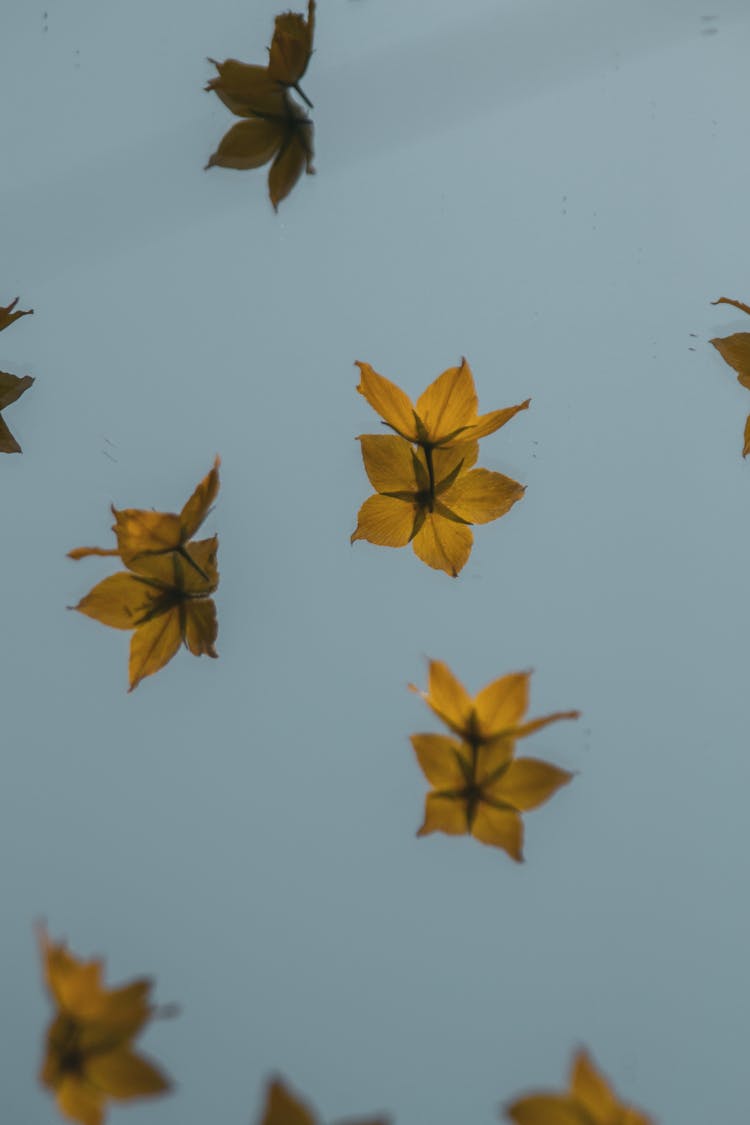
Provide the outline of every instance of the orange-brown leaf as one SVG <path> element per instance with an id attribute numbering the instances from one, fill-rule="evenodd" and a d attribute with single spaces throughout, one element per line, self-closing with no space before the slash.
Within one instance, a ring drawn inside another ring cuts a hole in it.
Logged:
<path id="1" fill-rule="evenodd" d="M 19 377 L 9 373 L 0 372 L 0 411 L 17 400 L 34 382 L 33 377 L 28 376 Z M 2 417 L 0 417 L 0 452 L 13 453 L 21 453 L 21 448 Z"/>
<path id="2" fill-rule="evenodd" d="M 23 316 L 32 315 L 34 310 L 16 310 L 19 298 L 17 297 L 7 306 L 0 306 L 0 331 L 4 330 L 12 323 Z"/>

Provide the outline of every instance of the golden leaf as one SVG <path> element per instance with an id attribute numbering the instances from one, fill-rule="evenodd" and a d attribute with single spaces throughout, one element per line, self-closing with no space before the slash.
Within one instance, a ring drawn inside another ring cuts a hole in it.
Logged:
<path id="1" fill-rule="evenodd" d="M 653 1125 L 652 1119 L 630 1105 L 620 1101 L 605 1078 L 595 1066 L 589 1054 L 583 1048 L 575 1054 L 571 1070 L 570 1087 L 568 1094 L 544 1093 L 528 1095 L 518 1099 L 504 1108 L 508 1119 L 518 1125 Z"/>
<path id="2" fill-rule="evenodd" d="M 274 1078 L 268 1084 L 265 1104 L 259 1125 L 317 1125 L 317 1119 L 310 1107 L 297 1096 L 289 1088 L 280 1078 Z M 376 1119 L 358 1119 L 358 1125 L 389 1125 L 388 1119 L 380 1117 Z"/>
<path id="3" fill-rule="evenodd" d="M 472 468 L 478 455 L 478 443 L 473 441 L 444 448 L 413 448 L 409 441 L 397 435 L 361 435 L 359 439 L 366 472 L 377 493 L 360 507 L 357 526 L 351 537 L 352 542 L 363 539 L 380 546 L 401 547 L 411 542 L 415 554 L 430 567 L 456 577 L 470 556 L 473 540 L 470 524 L 485 523 L 501 517 L 523 496 L 524 487 L 502 474 Z"/>
<path id="4" fill-rule="evenodd" d="M 447 369 L 420 395 L 415 407 L 404 392 L 389 380 L 379 374 L 367 363 L 357 362 L 361 377 L 357 388 L 388 426 L 408 441 L 427 448 L 448 447 L 476 440 L 498 430 L 520 411 L 529 408 L 530 398 L 515 406 L 478 416 L 478 400 L 470 367 L 466 359 L 462 359 L 460 366 Z"/>
<path id="5" fill-rule="evenodd" d="M 424 822 L 417 834 L 421 836 L 440 831 L 450 835 L 471 835 L 482 842 L 505 850 L 515 861 L 522 861 L 523 831 L 522 814 L 540 806 L 574 775 L 536 758 L 514 758 L 516 740 L 560 719 L 579 717 L 576 711 L 555 713 L 526 723 L 520 722 L 528 707 L 528 673 L 510 674 L 490 683 L 473 700 L 443 662 L 430 661 L 429 690 L 421 696 L 458 738 L 437 734 L 419 733 L 410 737 L 420 767 L 432 788 L 426 799 Z"/>
<path id="6" fill-rule="evenodd" d="M 87 616 L 113 628 L 134 630 L 131 642 L 129 664 L 129 691 L 133 690 L 142 680 L 165 666 L 183 643 L 194 655 L 218 656 L 215 646 L 218 629 L 215 607 L 210 595 L 218 588 L 219 577 L 216 562 L 218 537 L 186 543 L 184 555 L 176 550 L 154 553 L 142 552 L 130 557 L 129 572 L 119 572 L 101 581 L 73 608 Z M 85 554 L 95 553 L 97 549 L 83 548 Z M 82 557 L 81 553 L 71 552 L 72 557 Z"/>
<path id="7" fill-rule="evenodd" d="M 124 1101 L 164 1093 L 170 1089 L 170 1082 L 156 1065 L 133 1050 L 133 1042 L 156 1012 L 148 1001 L 152 983 L 144 978 L 114 989 L 107 989 L 102 982 L 102 963 L 98 960 L 80 962 L 64 945 L 51 943 L 45 932 L 40 930 L 40 941 L 45 981 L 56 1009 L 46 1033 L 45 1052 L 39 1077 L 41 1083 L 55 1094 L 58 1108 L 63 1115 L 83 1125 L 102 1125 L 110 1099 Z"/>
<path id="8" fill-rule="evenodd" d="M 112 506 L 115 523 L 112 528 L 117 538 L 117 548 L 80 547 L 69 552 L 67 556 L 76 560 L 90 556 L 119 556 L 129 569 L 137 569 L 132 565 L 144 557 L 177 552 L 187 563 L 195 568 L 196 563 L 186 546 L 205 520 L 218 493 L 220 484 L 219 475 L 220 459 L 217 455 L 212 468 L 198 485 L 179 514 L 137 509 L 117 509 Z"/>

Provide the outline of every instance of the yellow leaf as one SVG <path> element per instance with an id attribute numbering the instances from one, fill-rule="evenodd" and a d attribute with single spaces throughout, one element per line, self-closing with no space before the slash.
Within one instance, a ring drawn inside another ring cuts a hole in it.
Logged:
<path id="1" fill-rule="evenodd" d="M 721 338 L 715 338 L 710 341 L 728 365 L 737 372 L 738 380 L 746 389 L 750 389 L 750 332 L 740 332 Z M 737 308 L 746 313 L 750 314 L 750 306 L 737 300 L 721 297 L 712 304 L 726 304 Z M 743 457 L 747 457 L 750 452 L 750 417 L 748 417 L 745 427 L 743 446 Z"/>
<path id="2" fill-rule="evenodd" d="M 211 60 L 219 74 L 207 83 L 205 89 L 216 94 L 232 113 L 240 117 L 267 116 L 272 118 L 282 116 L 284 111 L 284 90 L 277 80 L 271 76 L 267 67 L 246 64 L 234 59 L 229 59 L 221 63 Z"/>
<path id="3" fill-rule="evenodd" d="M 471 834 L 482 843 L 503 849 L 515 862 L 523 862 L 523 844 L 524 830 L 521 816 L 515 811 L 508 809 L 500 809 L 480 799 L 477 804 L 471 827 Z"/>
<path id="4" fill-rule="evenodd" d="M 420 512 L 416 504 L 408 504 L 388 496 L 380 495 L 373 495 L 364 502 L 359 511 L 357 526 L 351 537 L 352 543 L 358 540 L 366 540 L 376 545 L 398 548 L 407 545 L 415 535 L 415 522 Z"/>
<path id="5" fill-rule="evenodd" d="M 92 1055 L 87 1065 L 87 1073 L 90 1080 L 108 1097 L 119 1100 L 129 1100 L 140 1097 L 151 1096 L 170 1090 L 170 1083 L 158 1068 L 151 1062 L 135 1053 L 128 1047 L 121 1047 L 116 1050 L 106 1053 Z"/>
<path id="6" fill-rule="evenodd" d="M 110 627 L 134 630 L 130 648 L 129 669 L 129 690 L 133 690 L 142 680 L 158 671 L 170 661 L 182 642 L 195 655 L 217 656 L 215 645 L 218 629 L 215 607 L 210 597 L 217 587 L 219 578 L 216 557 L 219 539 L 212 537 L 205 540 L 187 542 L 178 550 L 139 554 L 130 563 L 131 573 L 123 571 L 102 580 L 73 608 Z"/>
<path id="7" fill-rule="evenodd" d="M 572 774 L 537 759 L 514 759 L 516 740 L 558 718 L 577 716 L 577 712 L 561 713 L 525 724 L 519 722 L 528 707 L 528 673 L 514 673 L 491 682 L 473 700 L 445 663 L 430 660 L 428 692 L 418 693 L 459 740 L 441 735 L 418 734 L 410 737 L 419 763 L 432 789 L 426 798 L 425 819 L 418 836 L 439 830 L 450 834 L 470 834 L 483 843 L 502 848 L 516 861 L 522 860 L 523 824 L 520 814 L 539 807 L 572 778 Z"/>
<path id="8" fill-rule="evenodd" d="M 388 426 L 405 439 L 426 448 L 443 448 L 476 440 L 498 430 L 520 411 L 528 408 L 531 399 L 512 407 L 494 411 L 481 416 L 477 414 L 478 401 L 471 371 L 467 361 L 463 358 L 460 366 L 447 369 L 422 393 L 414 407 L 407 395 L 394 384 L 376 372 L 369 364 L 357 362 L 361 377 L 357 388 Z"/>
<path id="9" fill-rule="evenodd" d="M 219 471 L 220 459 L 216 457 L 213 467 L 196 488 L 179 515 L 138 509 L 111 509 L 116 520 L 113 529 L 117 538 L 119 553 L 125 565 L 132 569 L 131 563 L 141 556 L 183 550 L 186 542 L 192 538 L 206 518 L 219 490 Z M 80 550 L 75 557 L 81 557 Z"/>
<path id="10" fill-rule="evenodd" d="M 420 766 L 430 784 L 439 789 L 450 789 L 463 786 L 465 776 L 459 759 L 463 757 L 461 744 L 447 736 L 435 734 L 413 734 L 410 739 Z"/>
<path id="11" fill-rule="evenodd" d="M 526 488 L 502 474 L 479 468 L 461 475 L 452 486 L 442 493 L 440 498 L 443 505 L 460 518 L 472 524 L 481 524 L 493 521 L 505 515 L 515 503 L 523 497 Z"/>
<path id="12" fill-rule="evenodd" d="M 180 606 L 172 606 L 160 611 L 151 619 L 146 620 L 138 626 L 131 639 L 129 662 L 129 691 L 134 690 L 143 679 L 157 672 L 171 660 L 179 648 L 183 638 L 182 632 Z"/>
<path id="13" fill-rule="evenodd" d="M 517 1125 L 594 1125 L 584 1111 L 572 1105 L 569 1098 L 564 1095 L 532 1095 L 520 1099 L 506 1107 L 506 1116 Z"/>
<path id="14" fill-rule="evenodd" d="M 486 783 L 485 791 L 489 797 L 503 802 L 522 812 L 533 810 L 543 804 L 561 788 L 572 780 L 573 774 L 543 761 L 531 758 L 522 758 L 511 761 L 505 770 L 496 780 Z"/>
<path id="15" fill-rule="evenodd" d="M 150 982 L 142 979 L 116 989 L 108 989 L 103 986 L 101 961 L 81 962 L 61 944 L 52 944 L 43 930 L 40 939 L 45 979 L 56 1010 L 47 1030 L 44 1056 L 40 1072 L 40 1082 L 54 1094 L 61 1113 L 82 1125 L 103 1125 L 109 1098 L 126 1099 L 162 1093 L 170 1088 L 169 1081 L 154 1064 L 138 1055 L 133 1049 L 134 1039 L 153 1015 L 149 1002 Z"/>
<path id="16" fill-rule="evenodd" d="M 317 1125 L 317 1119 L 309 1105 L 300 1098 L 279 1078 L 274 1078 L 268 1084 L 265 1103 L 259 1125 Z M 389 1125 L 386 1118 L 368 1119 L 357 1118 L 357 1125 Z"/>
<path id="17" fill-rule="evenodd" d="M 450 835 L 465 835 L 469 830 L 467 816 L 466 805 L 440 792 L 431 792 L 426 795 L 424 818 L 423 823 L 417 832 L 417 836 L 421 837 L 437 831 Z"/>
<path id="18" fill-rule="evenodd" d="M 505 1112 L 508 1119 L 518 1125 L 653 1125 L 652 1120 L 640 1111 L 628 1104 L 620 1101 L 603 1075 L 597 1069 L 586 1051 L 581 1049 L 574 1057 L 572 1068 L 569 1092 L 561 1094 L 543 1093 L 525 1096 L 507 1106 Z"/>
<path id="19" fill-rule="evenodd" d="M 289 12 L 276 17 L 274 33 L 270 50 L 268 70 L 275 79 L 283 84 L 295 87 L 306 71 L 312 51 L 314 32 L 315 0 L 308 0 L 308 14 L 306 20 L 302 15 Z"/>
<path id="20" fill-rule="evenodd" d="M 378 545 L 400 547 L 411 541 L 415 555 L 431 567 L 456 577 L 469 558 L 474 540 L 468 523 L 490 521 L 504 514 L 523 493 L 522 487 L 497 474 L 471 469 L 477 457 L 478 445 L 472 441 L 440 449 L 417 447 L 398 434 L 390 435 L 360 435 L 360 441 L 365 469 L 379 496 L 372 497 L 362 506 L 352 540 L 365 539 Z"/>

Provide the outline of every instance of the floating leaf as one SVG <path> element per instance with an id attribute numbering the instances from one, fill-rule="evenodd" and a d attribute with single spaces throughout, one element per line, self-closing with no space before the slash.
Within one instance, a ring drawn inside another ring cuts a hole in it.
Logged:
<path id="1" fill-rule="evenodd" d="M 0 412 L 19 398 L 33 384 L 34 380 L 30 375 L 21 377 L 0 371 Z M 19 299 L 17 296 L 8 306 L 0 306 L 0 331 L 4 330 L 15 321 L 21 317 L 33 314 L 33 310 L 15 310 Z M 21 448 L 2 417 L 0 415 L 0 452 L 9 453 L 18 453 L 22 452 Z"/>
<path id="2" fill-rule="evenodd" d="M 279 1078 L 273 1078 L 268 1085 L 265 1104 L 259 1125 L 319 1125 L 316 1116 L 308 1105 L 290 1091 L 289 1087 Z M 358 1119 L 357 1125 L 390 1125 L 387 1118 L 379 1117 L 367 1119 Z"/>
<path id="3" fill-rule="evenodd" d="M 185 545 L 189 563 L 178 551 L 156 554 L 143 554 L 127 563 L 131 572 L 122 571 L 100 581 L 73 609 L 113 628 L 134 630 L 130 648 L 129 669 L 129 691 L 133 690 L 144 678 L 155 673 L 169 662 L 183 643 L 196 656 L 218 657 L 214 646 L 218 631 L 216 611 L 211 595 L 218 586 L 219 577 L 216 562 L 218 539 L 214 537 Z M 83 549 L 90 555 L 96 549 Z"/>
<path id="4" fill-rule="evenodd" d="M 750 333 L 744 332 L 721 338 L 714 338 L 710 341 L 728 365 L 732 367 L 737 373 L 740 384 L 750 390 Z M 750 314 L 750 307 L 740 301 L 722 297 L 712 304 L 727 304 L 735 307 L 746 313 Z M 750 414 L 745 425 L 743 448 L 743 457 L 747 457 L 750 452 Z"/>
<path id="5" fill-rule="evenodd" d="M 410 685 L 459 738 L 421 732 L 410 737 L 420 767 L 433 789 L 427 794 L 424 821 L 417 834 L 421 836 L 440 831 L 450 835 L 472 835 L 483 843 L 503 848 L 515 861 L 522 861 L 523 825 L 521 814 L 543 805 L 560 787 L 570 782 L 573 774 L 535 758 L 514 758 L 516 742 L 555 721 L 580 717 L 577 711 L 557 712 L 531 721 L 521 722 L 528 708 L 528 672 L 506 675 L 490 683 L 473 699 L 442 661 L 430 661 L 428 692 L 422 692 Z"/>
<path id="6" fill-rule="evenodd" d="M 285 95 L 278 116 L 256 115 L 233 126 L 225 135 L 206 165 L 207 169 L 214 166 L 244 170 L 260 167 L 272 160 L 268 178 L 269 197 L 275 210 L 279 204 L 292 190 L 304 170 L 313 175 L 313 126 L 302 110 Z"/>
<path id="7" fill-rule="evenodd" d="M 545 1093 L 527 1095 L 506 1106 L 505 1113 L 508 1119 L 518 1125 L 653 1125 L 652 1119 L 630 1105 L 620 1101 L 605 1078 L 596 1067 L 586 1050 L 579 1050 L 574 1057 L 570 1077 L 570 1089 L 567 1094 Z"/>
<path id="8" fill-rule="evenodd" d="M 19 377 L 9 373 L 0 372 L 0 411 L 17 400 L 34 382 L 33 377 L 28 376 Z M 18 453 L 22 452 L 21 448 L 2 417 L 0 415 L 0 452 L 11 453 Z"/>
<path id="9" fill-rule="evenodd" d="M 133 1049 L 134 1041 L 155 1013 L 148 1000 L 152 982 L 144 978 L 114 989 L 107 989 L 102 983 L 102 964 L 100 960 L 80 961 L 62 944 L 52 944 L 43 930 L 40 941 L 45 981 L 56 1010 L 46 1034 L 45 1054 L 39 1077 L 41 1083 L 55 1094 L 58 1108 L 63 1115 L 83 1125 L 102 1125 L 110 1100 L 123 1101 L 160 1094 L 170 1090 L 170 1082 L 157 1066 Z"/>
<path id="10" fill-rule="evenodd" d="M 294 87 L 304 97 L 297 84 L 305 73 L 313 50 L 315 0 L 308 0 L 308 11 L 307 18 L 300 14 L 289 12 L 277 16 L 275 20 L 275 28 L 269 55 L 268 71 L 273 78 L 284 85 Z"/>
<path id="11" fill-rule="evenodd" d="M 268 66 L 264 67 L 229 59 L 223 62 L 211 61 L 219 73 L 207 83 L 205 90 L 214 92 L 233 113 L 246 119 L 228 131 L 206 165 L 206 169 L 216 166 L 244 170 L 256 168 L 272 161 L 268 181 L 269 196 L 275 210 L 296 184 L 303 171 L 313 175 L 313 126 L 303 110 L 290 97 L 288 91 L 293 87 L 311 108 L 312 104 L 299 86 L 299 81 L 306 71 L 312 51 L 315 0 L 309 0 L 307 17 L 290 12 L 279 15 L 276 19 Z"/>
<path id="12" fill-rule="evenodd" d="M 117 548 L 80 547 L 69 552 L 68 557 L 78 559 L 90 556 L 119 556 L 127 567 L 135 569 L 132 564 L 145 557 L 176 552 L 182 556 L 189 565 L 196 565 L 186 545 L 203 524 L 218 493 L 220 484 L 219 475 L 220 459 L 217 455 L 212 469 L 198 485 L 179 514 L 137 509 L 111 509 L 116 521 L 112 528 L 117 538 Z"/>
<path id="13" fill-rule="evenodd" d="M 8 306 L 0 306 L 0 331 L 4 330 L 12 323 L 23 316 L 32 315 L 34 310 L 20 310 L 14 311 L 19 299 L 17 296 Z"/>
<path id="14" fill-rule="evenodd" d="M 357 362 L 361 376 L 357 389 L 390 428 L 408 441 L 428 448 L 447 447 L 472 441 L 491 434 L 503 426 L 520 411 L 529 408 L 530 398 L 515 406 L 478 416 L 478 400 L 470 367 L 466 360 L 462 359 L 460 366 L 447 369 L 422 393 L 415 406 L 404 392 L 392 382 L 379 374 L 367 363 Z"/>
<path id="15" fill-rule="evenodd" d="M 352 542 L 363 539 L 380 546 L 401 547 L 411 543 L 415 554 L 428 565 L 456 577 L 468 559 L 474 541 L 470 525 L 489 522 L 501 517 L 523 496 L 524 487 L 499 473 L 472 468 L 478 456 L 478 442 L 471 442 L 446 448 L 414 448 L 408 441 L 397 435 L 363 435 L 359 437 L 366 473 L 377 492 L 360 507 L 357 526 L 351 537 Z"/>

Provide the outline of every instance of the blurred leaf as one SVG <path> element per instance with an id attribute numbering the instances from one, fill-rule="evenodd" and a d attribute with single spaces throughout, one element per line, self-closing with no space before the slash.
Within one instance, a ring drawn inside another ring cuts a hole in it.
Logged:
<path id="1" fill-rule="evenodd" d="M 45 981 L 56 1009 L 46 1033 L 45 1052 L 39 1077 L 41 1083 L 55 1094 L 58 1108 L 63 1115 L 83 1125 L 103 1125 L 110 1099 L 124 1101 L 164 1093 L 170 1089 L 170 1082 L 157 1066 L 133 1050 L 133 1042 L 156 1012 L 148 1002 L 152 983 L 144 978 L 112 990 L 102 985 L 102 961 L 81 962 L 63 944 L 52 944 L 42 929 L 40 939 Z"/>
<path id="2" fill-rule="evenodd" d="M 581 1048 L 574 1057 L 571 1072 L 569 1093 L 565 1094 L 545 1093 L 528 1095 L 517 1100 L 505 1107 L 505 1116 L 516 1125 L 653 1125 L 652 1120 L 643 1113 L 618 1099 L 605 1078 L 597 1069 L 588 1053 Z"/>
<path id="3" fill-rule="evenodd" d="M 317 1119 L 310 1107 L 294 1094 L 290 1090 L 280 1078 L 273 1078 L 268 1085 L 265 1105 L 259 1125 L 318 1125 Z M 378 1117 L 379 1118 L 358 1119 L 358 1125 L 389 1125 L 388 1118 Z"/>

